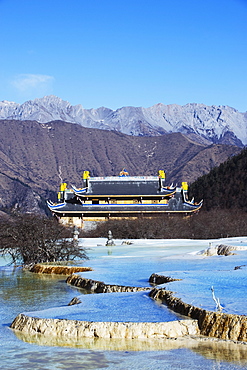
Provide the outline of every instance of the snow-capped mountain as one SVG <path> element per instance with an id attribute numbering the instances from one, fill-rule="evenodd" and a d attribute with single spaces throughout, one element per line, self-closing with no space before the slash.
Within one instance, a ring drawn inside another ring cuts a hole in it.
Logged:
<path id="1" fill-rule="evenodd" d="M 181 106 L 174 104 L 170 105 L 158 104 L 148 108 L 138 107 L 124 107 L 114 110 L 102 107 L 97 109 L 84 109 L 81 104 L 73 106 L 68 102 L 61 99 L 55 96 L 48 96 L 21 104 L 6 101 L 0 102 L 0 119 L 17 120 L 35 120 L 41 123 L 57 120 L 80 124 L 85 127 L 97 128 L 107 130 L 115 130 L 129 135 L 142 136 L 152 136 L 175 132 L 181 132 L 192 137 L 195 140 L 211 143 L 219 143 L 234 144 L 240 146 L 247 144 L 247 113 L 242 113 L 228 106 L 207 106 L 203 104 L 192 103 Z"/>

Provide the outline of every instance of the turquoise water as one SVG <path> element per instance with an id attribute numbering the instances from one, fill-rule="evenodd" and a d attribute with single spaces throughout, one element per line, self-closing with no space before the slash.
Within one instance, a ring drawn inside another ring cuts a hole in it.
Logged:
<path id="1" fill-rule="evenodd" d="M 247 347 L 231 344 L 188 341 L 164 341 L 160 342 L 112 340 L 84 340 L 74 343 L 58 342 L 46 340 L 41 336 L 26 338 L 14 333 L 9 327 L 15 316 L 21 312 L 38 311 L 56 307 L 65 307 L 72 298 L 81 294 L 80 290 L 66 285 L 64 277 L 58 277 L 43 275 L 35 275 L 17 268 L 0 266 L 0 362 L 2 369 L 33 369 L 37 370 L 64 369 L 178 369 L 240 369 L 247 368 Z M 171 266 L 175 263 L 173 258 L 169 263 L 169 256 L 201 250 L 208 243 L 202 242 L 178 241 L 169 243 L 158 241 L 146 241 L 141 244 L 114 247 L 110 250 L 104 246 L 104 240 L 82 241 L 90 248 L 89 253 L 91 260 L 87 261 L 86 265 L 94 267 L 94 271 L 85 276 L 95 277 L 108 283 L 116 283 L 134 285 L 147 286 L 147 280 L 151 273 L 171 270 Z M 104 304 L 107 305 L 106 299 L 104 295 Z"/>

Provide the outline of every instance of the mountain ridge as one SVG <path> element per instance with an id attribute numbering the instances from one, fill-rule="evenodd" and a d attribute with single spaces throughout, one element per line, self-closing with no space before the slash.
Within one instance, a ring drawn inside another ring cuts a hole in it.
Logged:
<path id="1" fill-rule="evenodd" d="M 33 120 L 43 123 L 58 120 L 79 124 L 84 127 L 116 131 L 129 135 L 136 136 L 153 136 L 164 135 L 169 133 L 180 132 L 197 141 L 206 144 L 224 144 L 235 145 L 242 147 L 247 144 L 247 112 L 243 113 L 239 112 L 235 109 L 228 106 L 207 106 L 203 104 L 195 103 L 189 103 L 183 106 L 175 104 L 166 105 L 159 103 L 148 108 L 138 107 L 124 107 L 113 110 L 103 107 L 95 109 L 84 109 L 80 104 L 73 106 L 68 102 L 51 95 L 21 104 L 5 101 L 0 102 L 0 119 L 15 120 Z"/>
<path id="2" fill-rule="evenodd" d="M 109 131 L 92 128 L 86 128 L 77 124 L 60 121 L 54 121 L 47 123 L 40 123 L 36 121 L 24 120 L 0 120 L 0 137 L 5 139 L 0 141 L 0 190 L 1 194 L 0 203 L 0 208 L 19 208 L 27 212 L 35 210 L 45 209 L 45 199 L 55 200 L 60 182 L 66 182 L 70 185 L 81 186 L 81 175 L 84 170 L 90 170 L 92 176 L 107 176 L 118 175 L 121 169 L 125 166 L 131 175 L 156 175 L 159 169 L 164 169 L 167 175 L 166 184 L 177 183 L 184 181 L 192 182 L 202 175 L 240 151 L 239 147 L 221 144 L 212 144 L 208 145 L 196 142 L 180 132 L 157 136 L 131 136 L 115 131 Z"/>

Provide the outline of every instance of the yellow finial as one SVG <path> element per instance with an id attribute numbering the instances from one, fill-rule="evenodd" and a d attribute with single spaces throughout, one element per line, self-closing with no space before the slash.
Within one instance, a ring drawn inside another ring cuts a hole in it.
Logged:
<path id="1" fill-rule="evenodd" d="M 159 170 L 158 173 L 159 178 L 164 179 L 165 179 L 165 171 L 163 170 Z"/>
<path id="2" fill-rule="evenodd" d="M 182 189 L 186 191 L 188 190 L 188 182 L 182 182 L 181 185 L 182 185 Z"/>
<path id="3" fill-rule="evenodd" d="M 88 179 L 90 176 L 90 172 L 88 171 L 84 171 L 82 176 L 83 180 Z"/>

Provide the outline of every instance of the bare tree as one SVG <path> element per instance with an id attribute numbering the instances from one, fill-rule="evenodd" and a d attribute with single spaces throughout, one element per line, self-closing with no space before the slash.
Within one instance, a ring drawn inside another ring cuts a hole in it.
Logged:
<path id="1" fill-rule="evenodd" d="M 216 311 L 221 312 L 222 312 L 223 307 L 221 306 L 219 298 L 216 298 L 215 295 L 213 285 L 211 288 L 212 293 L 212 297 L 216 305 Z"/>
<path id="2" fill-rule="evenodd" d="M 59 261 L 66 261 L 78 259 L 88 259 L 85 249 L 79 246 L 78 243 L 73 240 L 73 229 L 68 229 L 58 223 L 56 219 L 51 219 L 34 215 L 15 215 L 8 220 L 0 220 L 0 254 L 10 256 L 13 264 L 21 264 L 26 266 L 30 266 L 36 263 Z"/>

